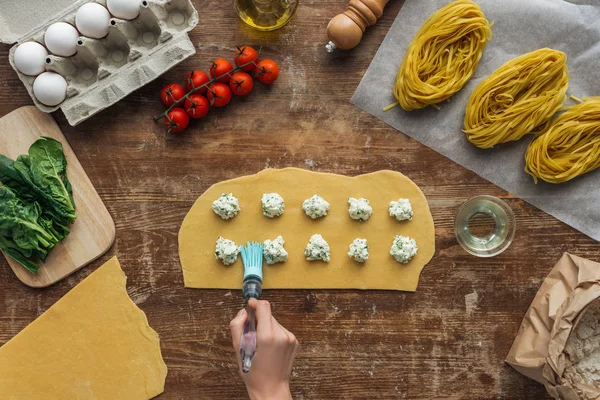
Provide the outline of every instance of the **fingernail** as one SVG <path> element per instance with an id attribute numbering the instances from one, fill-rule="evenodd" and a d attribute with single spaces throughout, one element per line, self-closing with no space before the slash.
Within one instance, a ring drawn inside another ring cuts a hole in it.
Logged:
<path id="1" fill-rule="evenodd" d="M 238 317 L 242 315 L 245 311 L 245 309 L 241 309 L 237 314 L 236 317 Z"/>

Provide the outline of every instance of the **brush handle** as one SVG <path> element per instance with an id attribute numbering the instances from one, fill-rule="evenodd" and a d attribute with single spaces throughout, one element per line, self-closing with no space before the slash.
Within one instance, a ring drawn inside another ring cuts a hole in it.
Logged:
<path id="1" fill-rule="evenodd" d="M 242 363 L 242 370 L 245 374 L 249 372 L 252 362 L 252 358 L 254 357 L 256 350 L 256 321 L 254 309 L 247 307 L 247 312 L 248 316 L 243 329 L 240 342 L 240 355 Z"/>

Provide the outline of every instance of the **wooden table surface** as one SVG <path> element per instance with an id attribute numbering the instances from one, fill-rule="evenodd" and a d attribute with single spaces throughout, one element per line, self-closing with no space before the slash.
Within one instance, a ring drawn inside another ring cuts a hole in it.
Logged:
<path id="1" fill-rule="evenodd" d="M 291 166 L 350 175 L 386 169 L 401 171 L 419 185 L 428 198 L 436 226 L 436 255 L 424 270 L 417 293 L 342 290 L 336 291 L 277 290 L 265 292 L 279 321 L 297 336 L 301 345 L 294 368 L 292 388 L 295 399 L 549 399 L 542 386 L 520 375 L 503 363 L 524 314 L 546 274 L 565 251 L 600 261 L 600 248 L 596 242 L 352 106 L 349 100 L 404 1 L 391 1 L 379 23 L 368 31 L 358 49 L 328 55 L 324 50 L 326 22 L 346 7 L 346 0 L 303 1 L 290 24 L 275 33 L 256 33 L 239 22 L 230 1 L 196 1 L 201 23 L 190 33 L 198 53 L 118 104 L 73 128 L 59 112 L 54 116 L 116 222 L 118 239 L 105 256 L 53 287 L 38 291 L 21 285 L 3 259 L 0 263 L 0 345 L 4 344 L 111 256 L 117 255 L 127 275 L 129 296 L 146 312 L 152 327 L 160 333 L 163 355 L 169 370 L 163 399 L 245 399 L 245 389 L 238 376 L 227 325 L 243 303 L 239 291 L 184 289 L 177 248 L 177 233 L 184 216 L 196 198 L 213 183 L 263 170 Z M 157 96 L 161 86 L 172 81 L 182 82 L 189 69 L 208 69 L 213 58 L 232 58 L 236 44 L 262 45 L 264 54 L 280 63 L 281 77 L 270 89 L 259 84 L 247 99 L 234 99 L 227 108 L 211 112 L 204 121 L 195 122 L 184 135 L 168 135 L 151 117 L 164 109 Z M 502 256 L 481 260 L 465 253 L 453 236 L 453 219 L 458 206 L 469 197 L 485 193 L 506 199 L 515 212 L 518 226 L 514 243 Z M 9 45 L 0 45 L 0 116 L 32 102 L 7 60 Z"/>

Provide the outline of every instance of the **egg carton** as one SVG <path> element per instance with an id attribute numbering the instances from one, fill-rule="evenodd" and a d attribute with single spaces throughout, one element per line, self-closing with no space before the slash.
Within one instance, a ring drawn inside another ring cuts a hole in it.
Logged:
<path id="1" fill-rule="evenodd" d="M 51 24 L 62 21 L 75 25 L 75 12 L 89 0 L 27 0 L 7 0 L 0 11 L 0 41 L 11 44 L 16 43 L 9 51 L 9 61 L 28 91 L 36 106 L 43 112 L 52 112 L 60 108 L 72 127 L 119 101 L 132 92 L 153 80 L 180 62 L 194 54 L 196 50 L 187 33 L 198 24 L 198 14 L 190 0 L 142 0 L 139 16 L 132 20 L 111 18 L 107 37 L 96 39 L 81 36 L 78 41 L 76 54 L 70 57 L 63 57 L 50 54 L 46 60 L 46 70 L 61 74 L 68 83 L 66 99 L 60 105 L 49 107 L 39 102 L 33 94 L 33 83 L 35 77 L 22 74 L 14 65 L 13 56 L 18 44 L 32 40 L 44 45 L 44 33 Z M 95 1 L 106 7 L 105 0 Z"/>

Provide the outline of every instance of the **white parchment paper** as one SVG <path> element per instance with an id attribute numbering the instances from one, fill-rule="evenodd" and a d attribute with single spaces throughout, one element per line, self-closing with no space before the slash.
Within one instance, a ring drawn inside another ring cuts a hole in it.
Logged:
<path id="1" fill-rule="evenodd" d="M 567 54 L 570 80 L 568 93 L 579 97 L 600 95 L 600 0 L 477 0 L 488 19 L 494 22 L 492 40 L 488 43 L 476 73 L 467 85 L 447 102 L 442 103 L 440 112 L 430 107 L 422 110 L 407 112 L 398 107 L 386 112 L 381 109 L 395 101 L 392 91 L 397 72 L 409 44 L 420 27 L 430 14 L 449 2 L 448 0 L 407 0 L 402 8 L 352 98 L 353 104 L 497 185 L 595 239 L 600 241 L 600 169 L 566 183 L 555 185 L 542 182 L 536 185 L 531 177 L 524 172 L 524 156 L 526 147 L 533 136 L 527 136 L 519 142 L 501 145 L 494 149 L 482 150 L 469 143 L 462 131 L 465 106 L 472 91 L 482 80 L 505 62 L 524 53 L 545 47 L 561 50 Z"/>

